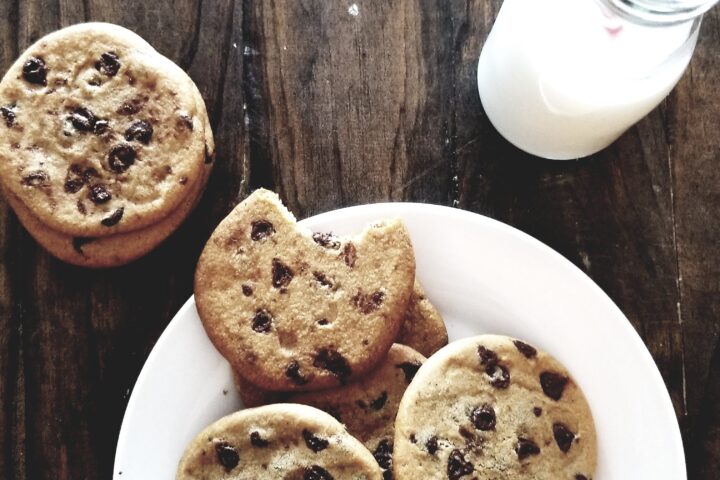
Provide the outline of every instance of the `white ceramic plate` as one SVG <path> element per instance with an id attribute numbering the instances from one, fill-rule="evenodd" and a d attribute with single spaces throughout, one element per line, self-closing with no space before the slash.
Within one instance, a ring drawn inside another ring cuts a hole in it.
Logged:
<path id="1" fill-rule="evenodd" d="M 499 333 L 519 337 L 549 352 L 567 366 L 588 397 L 597 427 L 599 444 L 599 467 L 594 480 L 622 480 L 627 479 L 686 480 L 684 457 L 679 430 L 670 399 L 653 359 L 627 319 L 606 295 L 586 275 L 550 248 L 517 230 L 486 217 L 451 208 L 417 204 L 393 203 L 354 207 L 323 214 L 301 222 L 314 230 L 344 234 L 359 231 L 366 223 L 389 216 L 401 216 L 411 233 L 417 260 L 417 274 L 429 297 L 445 317 L 451 340 L 484 333 Z M 190 440 L 208 424 L 242 406 L 233 386 L 230 368 L 207 339 L 191 298 L 179 311 L 153 349 L 135 385 L 124 418 L 116 452 L 114 476 L 115 480 L 174 479 L 177 463 Z"/>

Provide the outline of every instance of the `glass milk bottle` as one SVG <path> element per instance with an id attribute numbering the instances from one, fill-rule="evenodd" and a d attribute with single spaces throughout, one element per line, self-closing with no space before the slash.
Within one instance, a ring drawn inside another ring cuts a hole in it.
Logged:
<path id="1" fill-rule="evenodd" d="M 478 70 L 478 86 L 482 103 L 488 117 L 499 132 L 514 145 L 534 155 L 552 159 L 572 159 L 588 156 L 608 146 L 626 130 L 656 107 L 677 83 L 689 63 L 696 43 L 702 15 L 715 4 L 716 0 L 505 0 L 480 56 Z"/>

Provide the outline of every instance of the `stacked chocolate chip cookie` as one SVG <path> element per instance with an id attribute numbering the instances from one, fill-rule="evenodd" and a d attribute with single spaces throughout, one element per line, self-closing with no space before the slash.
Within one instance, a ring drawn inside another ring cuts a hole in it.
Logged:
<path id="1" fill-rule="evenodd" d="M 111 24 L 89 23 L 66 28 L 42 38 L 24 52 L 8 71 L 0 84 L 0 183 L 7 200 L 31 235 L 53 255 L 69 263 L 92 267 L 116 266 L 134 260 L 154 248 L 179 226 L 200 198 L 210 171 L 214 152 L 214 142 L 203 100 L 192 80 L 177 66 L 132 32 Z"/>
<path id="2" fill-rule="evenodd" d="M 375 223 L 355 237 L 337 237 L 327 234 L 316 234 L 300 227 L 275 194 L 266 190 L 258 190 L 239 205 L 220 224 L 210 238 L 198 262 L 195 280 L 196 305 L 206 331 L 216 347 L 244 379 L 257 386 L 270 391 L 309 391 L 344 385 L 370 371 L 384 358 L 396 338 L 404 320 L 414 285 L 415 271 L 414 254 L 407 231 L 401 221 L 392 219 Z"/>

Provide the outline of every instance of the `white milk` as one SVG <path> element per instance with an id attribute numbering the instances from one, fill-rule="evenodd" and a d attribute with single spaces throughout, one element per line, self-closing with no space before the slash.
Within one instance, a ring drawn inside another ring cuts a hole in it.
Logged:
<path id="1" fill-rule="evenodd" d="M 483 106 L 491 122 L 503 136 L 518 147 L 532 154 L 551 159 L 570 159 L 584 157 L 603 149 L 661 102 L 681 77 L 691 57 L 697 37 L 699 19 L 672 26 L 642 26 L 616 17 L 600 6 L 596 0 L 505 0 L 480 56 L 478 71 L 478 86 Z"/>

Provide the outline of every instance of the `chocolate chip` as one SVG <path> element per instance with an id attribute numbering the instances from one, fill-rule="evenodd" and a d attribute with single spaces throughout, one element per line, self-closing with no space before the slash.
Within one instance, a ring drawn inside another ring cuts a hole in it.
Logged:
<path id="1" fill-rule="evenodd" d="M 494 430 L 496 425 L 496 415 L 493 407 L 488 404 L 485 404 L 480 407 L 474 409 L 470 415 L 470 419 L 473 424 L 478 430 L 485 431 Z"/>
<path id="2" fill-rule="evenodd" d="M 438 440 L 436 436 L 432 436 L 426 441 L 425 445 L 427 450 L 429 454 L 434 455 L 437 451 L 439 447 L 438 446 Z"/>
<path id="3" fill-rule="evenodd" d="M 533 441 L 528 439 L 522 438 L 518 438 L 518 442 L 515 449 L 519 459 L 521 461 L 532 455 L 536 455 L 540 454 L 540 449 L 537 444 Z"/>
<path id="4" fill-rule="evenodd" d="M 121 66 L 118 56 L 113 52 L 106 52 L 101 55 L 100 60 L 95 63 L 95 68 L 104 74 L 111 77 L 115 76 L 118 72 Z"/>
<path id="5" fill-rule="evenodd" d="M 124 172 L 133 165 L 136 158 L 136 150 L 130 145 L 121 144 L 113 147 L 108 154 L 108 163 L 111 170 L 116 173 L 122 173 Z"/>
<path id="6" fill-rule="evenodd" d="M 272 283 L 273 287 L 278 288 L 287 287 L 290 283 L 294 276 L 294 272 L 288 266 L 284 264 L 277 258 L 273 258 L 272 263 Z"/>
<path id="7" fill-rule="evenodd" d="M 255 446 L 253 447 L 263 448 L 267 447 L 269 445 L 269 441 L 262 439 L 258 431 L 253 431 L 250 435 L 250 439 L 251 445 Z"/>
<path id="8" fill-rule="evenodd" d="M 570 449 L 575 438 L 575 434 L 563 423 L 558 422 L 553 424 L 553 435 L 558 446 L 562 452 L 567 453 Z"/>
<path id="9" fill-rule="evenodd" d="M 533 410 L 533 412 L 536 417 L 540 417 L 542 414 L 542 408 L 538 407 L 534 407 Z"/>
<path id="10" fill-rule="evenodd" d="M 253 221 L 251 225 L 251 240 L 258 241 L 268 237 L 274 234 L 275 230 L 273 224 L 266 220 L 261 220 L 257 221 Z"/>
<path id="11" fill-rule="evenodd" d="M 339 249 L 340 245 L 340 241 L 336 236 L 331 233 L 325 233 L 315 232 L 312 236 L 313 240 L 319 245 L 326 248 L 335 249 Z"/>
<path id="12" fill-rule="evenodd" d="M 23 64 L 22 72 L 23 78 L 29 83 L 43 86 L 47 85 L 47 68 L 43 59 L 38 57 L 31 57 Z"/>
<path id="13" fill-rule="evenodd" d="M 384 293 L 381 291 L 377 291 L 372 294 L 365 294 L 360 291 L 351 299 L 351 303 L 364 314 L 368 314 L 378 309 L 382 304 L 384 297 Z"/>
<path id="14" fill-rule="evenodd" d="M 68 193 L 74 194 L 78 192 L 84 185 L 82 178 L 76 177 L 72 178 L 66 179 L 64 186 L 64 190 Z"/>
<path id="15" fill-rule="evenodd" d="M 499 365 L 489 365 L 486 369 L 485 373 L 492 378 L 490 382 L 493 387 L 501 389 L 507 389 L 510 383 L 510 375 L 508 370 L 505 366 L 497 364 Z"/>
<path id="16" fill-rule="evenodd" d="M 96 169 L 92 167 L 89 167 L 82 171 L 81 175 L 83 180 L 86 184 L 90 182 L 90 180 L 94 177 L 99 177 L 98 173 Z"/>
<path id="17" fill-rule="evenodd" d="M 316 453 L 325 449 L 329 446 L 329 442 L 325 439 L 320 438 L 316 436 L 306 429 L 302 430 L 302 435 L 306 445 L 309 449 Z"/>
<path id="18" fill-rule="evenodd" d="M 529 359 L 537 356 L 537 351 L 535 348 L 528 344 L 518 340 L 516 340 L 513 342 L 516 347 L 525 357 Z"/>
<path id="19" fill-rule="evenodd" d="M 323 348 L 318 351 L 315 357 L 313 364 L 316 368 L 327 370 L 343 380 L 350 376 L 352 372 L 351 368 L 345 357 L 336 350 L 327 348 Z"/>
<path id="20" fill-rule="evenodd" d="M 118 108 L 116 112 L 121 115 L 128 116 L 133 115 L 137 113 L 143 109 L 149 97 L 141 97 L 137 96 L 122 103 Z"/>
<path id="21" fill-rule="evenodd" d="M 74 237 L 72 241 L 72 245 L 74 250 L 79 254 L 84 255 L 84 252 L 82 251 L 82 247 L 87 244 L 93 242 L 96 238 L 88 237 Z"/>
<path id="22" fill-rule="evenodd" d="M 329 324 L 329 320 L 326 318 L 322 318 L 317 321 L 317 322 L 319 325 L 324 326 Z"/>
<path id="23" fill-rule="evenodd" d="M 22 179 L 22 183 L 27 186 L 36 187 L 45 187 L 49 185 L 50 178 L 48 174 L 45 170 L 40 169 L 31 172 L 25 175 Z"/>
<path id="24" fill-rule="evenodd" d="M 474 471 L 474 466 L 468 461 L 465 458 L 460 450 L 456 449 L 451 452 L 448 460 L 447 473 L 449 480 L 455 480 L 464 476 L 472 474 Z"/>
<path id="25" fill-rule="evenodd" d="M 379 443 L 373 453 L 374 458 L 382 469 L 390 471 L 392 470 L 392 457 L 393 449 L 392 445 L 389 440 L 383 438 Z"/>
<path id="26" fill-rule="evenodd" d="M 73 112 L 70 118 L 72 125 L 78 130 L 88 132 L 93 131 L 96 120 L 95 115 L 88 109 L 84 107 L 77 107 Z"/>
<path id="27" fill-rule="evenodd" d="M 88 132 L 92 132 L 98 135 L 105 132 L 108 129 L 109 125 L 108 121 L 103 119 L 99 119 L 88 109 L 84 107 L 78 107 L 72 113 L 69 118 L 74 128 L 80 131 Z"/>
<path id="28" fill-rule="evenodd" d="M 349 241 L 344 247 L 341 256 L 348 267 L 354 267 L 357 258 L 357 254 L 355 246 Z"/>
<path id="29" fill-rule="evenodd" d="M 569 378 L 554 372 L 546 372 L 541 373 L 540 378 L 541 387 L 546 396 L 556 401 L 559 401 L 569 380 Z"/>
<path id="30" fill-rule="evenodd" d="M 248 297 L 253 295 L 253 290 L 251 286 L 244 284 L 242 286 L 242 291 L 244 295 Z"/>
<path id="31" fill-rule="evenodd" d="M 181 114 L 180 116 L 179 114 L 179 124 L 191 131 L 193 131 L 194 127 L 193 120 L 190 116 L 185 114 Z"/>
<path id="32" fill-rule="evenodd" d="M 270 331 L 272 326 L 272 317 L 266 310 L 258 309 L 255 314 L 252 321 L 252 329 L 259 333 L 266 333 Z"/>
<path id="33" fill-rule="evenodd" d="M 292 360 L 286 368 L 285 375 L 294 383 L 299 386 L 305 385 L 308 381 L 300 372 L 300 365 L 296 360 Z"/>
<path id="34" fill-rule="evenodd" d="M 314 271 L 313 275 L 318 282 L 323 286 L 325 286 L 331 288 L 333 287 L 333 282 L 324 274 L 320 272 Z"/>
<path id="35" fill-rule="evenodd" d="M 574 476 L 575 480 L 587 480 L 589 479 L 585 476 L 581 474 L 578 474 Z"/>
<path id="36" fill-rule="evenodd" d="M 314 465 L 305 469 L 304 474 L 303 480 L 334 480 L 334 478 L 328 471 L 318 465 Z"/>
<path id="37" fill-rule="evenodd" d="M 384 298 L 384 293 L 381 291 L 377 291 L 372 294 L 371 300 L 374 305 L 380 305 L 382 302 Z"/>
<path id="38" fill-rule="evenodd" d="M 111 200 L 112 196 L 107 189 L 105 185 L 101 184 L 94 184 L 89 187 L 89 193 L 88 197 L 93 203 L 98 204 L 102 204 L 107 202 Z"/>
<path id="39" fill-rule="evenodd" d="M 64 186 L 64 190 L 68 193 L 72 194 L 76 193 L 82 189 L 84 185 L 88 183 L 92 177 L 97 176 L 97 172 L 94 168 L 90 167 L 83 171 L 82 167 L 78 164 L 73 164 L 69 167 Z"/>
<path id="40" fill-rule="evenodd" d="M 394 365 L 398 368 L 402 369 L 406 380 L 409 384 L 413 379 L 417 372 L 421 366 L 421 362 L 406 362 Z"/>
<path id="41" fill-rule="evenodd" d="M 236 449 L 226 442 L 220 442 L 215 444 L 215 448 L 218 460 L 221 465 L 229 472 L 237 466 L 239 462 L 239 455 Z"/>
<path id="42" fill-rule="evenodd" d="M 120 207 L 115 210 L 110 216 L 105 218 L 101 220 L 101 224 L 107 227 L 111 227 L 117 224 L 122 219 L 124 212 L 124 207 Z"/>
<path id="43" fill-rule="evenodd" d="M 370 405 L 371 409 L 377 411 L 381 410 L 384 406 L 386 402 L 388 397 L 388 393 L 384 390 L 379 397 L 371 402 Z"/>
<path id="44" fill-rule="evenodd" d="M 16 116 L 14 111 L 15 105 L 9 105 L 7 106 L 0 107 L 0 113 L 5 120 L 6 126 L 10 129 L 14 124 Z"/>
<path id="45" fill-rule="evenodd" d="M 417 439 L 414 433 L 409 436 L 409 440 L 412 444 L 416 444 L 417 443 Z"/>
<path id="46" fill-rule="evenodd" d="M 147 121 L 143 120 L 137 120 L 130 125 L 127 129 L 125 133 L 125 139 L 128 141 L 133 141 L 135 140 L 147 145 L 150 141 L 152 137 L 153 132 L 153 128 L 151 124 Z"/>
<path id="47" fill-rule="evenodd" d="M 480 345 L 477 350 L 480 360 L 481 365 L 490 366 L 495 365 L 499 362 L 497 354 L 493 351 L 488 349 L 484 346 Z"/>
<path id="48" fill-rule="evenodd" d="M 107 120 L 99 119 L 97 119 L 93 127 L 93 132 L 97 135 L 99 135 L 103 133 L 108 130 L 109 126 L 109 122 Z"/>

